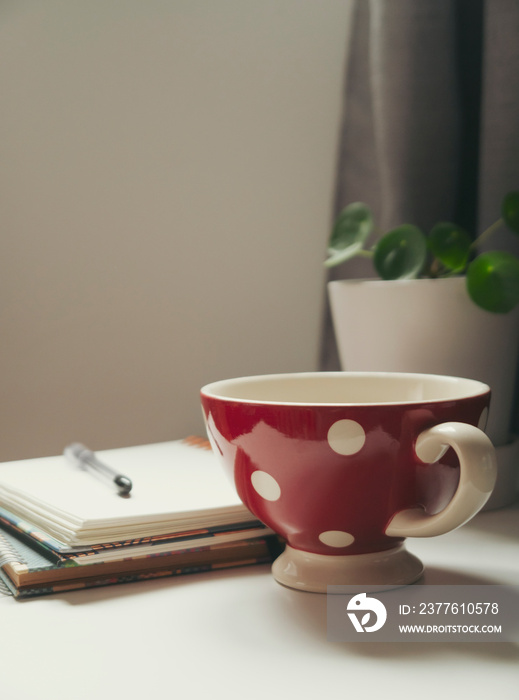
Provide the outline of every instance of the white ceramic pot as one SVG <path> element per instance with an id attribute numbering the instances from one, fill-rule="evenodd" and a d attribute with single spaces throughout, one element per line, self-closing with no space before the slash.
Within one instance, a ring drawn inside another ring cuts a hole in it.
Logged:
<path id="1" fill-rule="evenodd" d="M 475 305 L 467 295 L 464 277 L 437 280 L 426 279 L 385 281 L 377 280 L 330 281 L 328 288 L 335 333 L 342 369 L 353 371 L 385 371 L 434 373 L 478 379 L 492 387 L 492 397 L 487 432 L 496 447 L 504 447 L 509 454 L 512 439 L 510 429 L 519 347 L 519 308 L 505 315 L 486 312 Z M 494 500 L 494 508 L 515 499 L 515 475 L 508 472 L 516 466 L 504 467 L 495 492 L 504 492 Z"/>

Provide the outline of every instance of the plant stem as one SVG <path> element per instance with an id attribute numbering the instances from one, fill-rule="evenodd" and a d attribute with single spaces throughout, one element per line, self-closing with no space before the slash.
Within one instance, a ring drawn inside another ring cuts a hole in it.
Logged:
<path id="1" fill-rule="evenodd" d="M 473 249 L 477 248 L 481 243 L 489 237 L 504 224 L 503 218 L 500 218 L 492 224 L 471 244 L 470 248 Z"/>
<path id="2" fill-rule="evenodd" d="M 427 277 L 432 278 L 440 277 L 443 269 L 441 264 L 438 259 L 434 258 L 426 275 Z"/>
<path id="3" fill-rule="evenodd" d="M 373 251 L 370 250 L 360 249 L 357 253 L 356 255 L 362 257 L 368 258 L 372 258 L 374 254 Z"/>

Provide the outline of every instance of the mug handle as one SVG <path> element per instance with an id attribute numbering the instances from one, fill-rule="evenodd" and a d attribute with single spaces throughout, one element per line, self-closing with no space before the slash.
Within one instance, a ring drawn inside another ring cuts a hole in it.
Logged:
<path id="1" fill-rule="evenodd" d="M 436 514 L 429 515 L 420 507 L 403 510 L 394 516 L 386 529 L 386 535 L 393 537 L 429 537 L 444 534 L 459 527 L 468 521 L 481 509 L 488 499 L 495 485 L 497 470 L 495 450 L 488 436 L 481 430 L 469 424 L 457 422 L 446 422 L 425 430 L 418 436 L 415 447 L 416 456 L 424 463 L 432 463 L 440 459 L 449 447 L 453 448 L 458 456 L 460 467 L 460 475 L 458 487 L 452 499 L 443 510 Z"/>

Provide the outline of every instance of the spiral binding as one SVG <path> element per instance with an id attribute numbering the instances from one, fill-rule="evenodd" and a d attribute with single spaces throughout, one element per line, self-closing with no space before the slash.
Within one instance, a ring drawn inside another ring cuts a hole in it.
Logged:
<path id="1" fill-rule="evenodd" d="M 194 447 L 198 447 L 207 450 L 211 451 L 212 449 L 211 445 L 208 439 L 200 436 L 191 435 L 186 437 L 182 441 L 183 443 Z"/>
<path id="2" fill-rule="evenodd" d="M 16 550 L 1 533 L 0 536 L 0 568 L 9 563 L 22 563 L 21 558 L 19 554 Z"/>

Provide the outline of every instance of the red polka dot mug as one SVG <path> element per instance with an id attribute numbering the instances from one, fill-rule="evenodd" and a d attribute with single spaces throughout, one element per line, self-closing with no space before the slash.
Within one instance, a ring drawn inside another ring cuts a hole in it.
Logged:
<path id="1" fill-rule="evenodd" d="M 325 592 L 327 585 L 403 585 L 416 581 L 423 572 L 423 564 L 405 549 L 404 538 L 438 536 L 463 525 L 479 511 L 492 492 L 496 475 L 495 451 L 484 431 L 490 398 L 490 387 L 477 381 L 462 378 L 419 374 L 362 372 L 317 372 L 258 376 L 217 381 L 202 388 L 201 399 L 209 439 L 235 484 L 240 498 L 253 514 L 288 542 L 284 552 L 273 564 L 273 575 L 279 583 L 299 589 Z"/>

